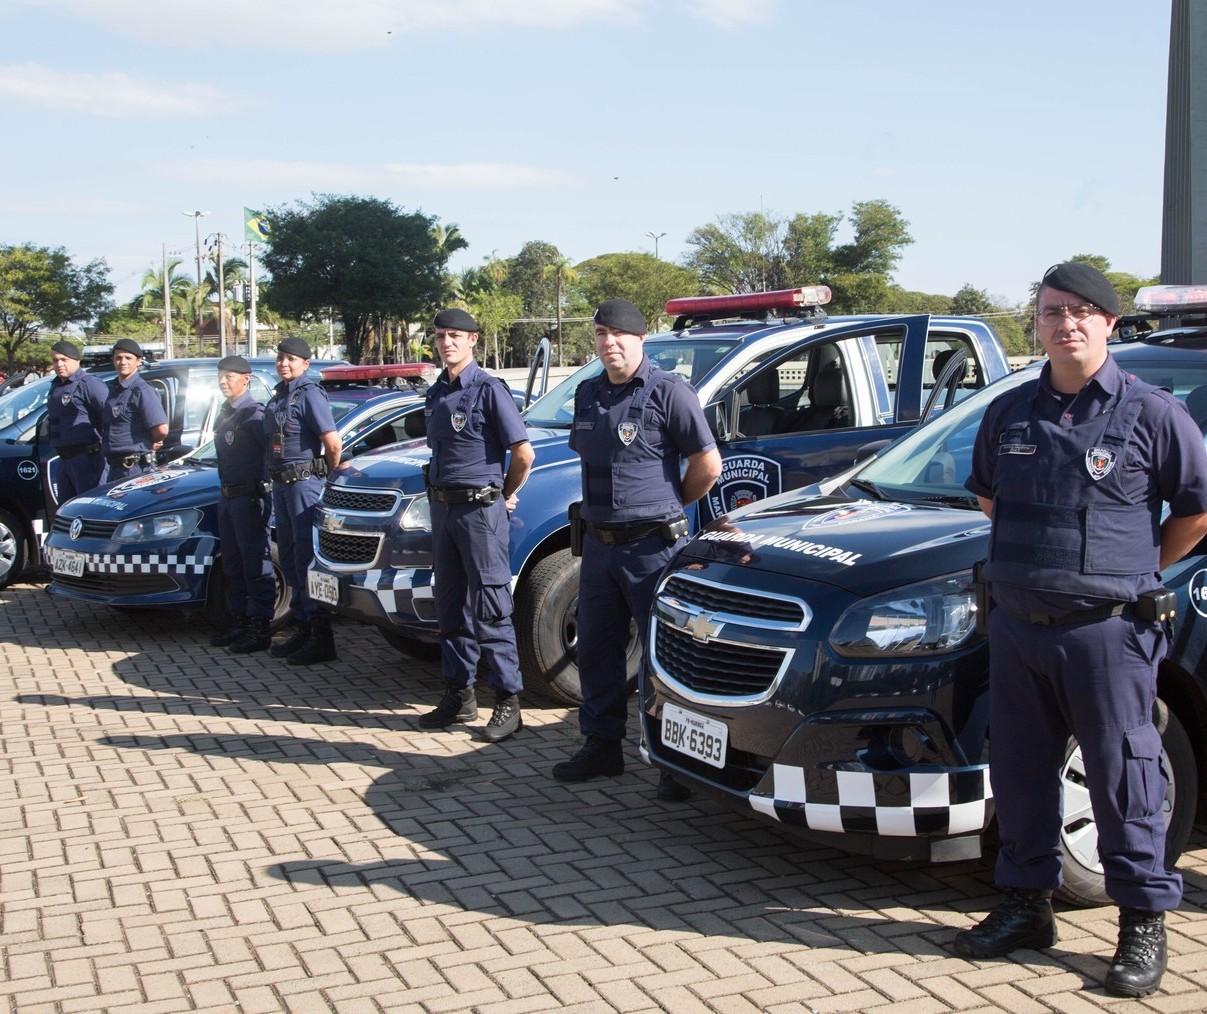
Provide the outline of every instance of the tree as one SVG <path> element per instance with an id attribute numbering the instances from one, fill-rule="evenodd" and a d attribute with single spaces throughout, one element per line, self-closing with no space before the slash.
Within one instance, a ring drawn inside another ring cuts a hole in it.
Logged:
<path id="1" fill-rule="evenodd" d="M 558 366 L 564 365 L 562 320 L 563 316 L 564 297 L 565 287 L 577 281 L 577 274 L 569 259 L 563 256 L 559 256 L 546 266 L 543 272 L 545 276 L 554 278 L 556 287 L 555 302 L 556 326 L 556 340 L 558 348 Z"/>
<path id="2" fill-rule="evenodd" d="M 785 252 L 787 225 L 782 219 L 771 217 L 761 212 L 723 215 L 714 223 L 697 228 L 686 239 L 687 246 L 695 248 L 686 256 L 686 266 L 697 273 L 708 290 L 719 294 L 753 292 L 789 287 L 792 283 L 787 278 Z"/>
<path id="3" fill-rule="evenodd" d="M 854 232 L 854 241 L 834 249 L 834 263 L 838 270 L 864 274 L 877 274 L 888 278 L 895 269 L 902 255 L 903 248 L 913 242 L 907 223 L 896 208 L 883 199 L 853 203 L 850 219 Z"/>
<path id="4" fill-rule="evenodd" d="M 975 289 L 971 283 L 965 283 L 952 298 L 950 312 L 954 314 L 979 316 L 996 312 L 1000 309 L 992 300 L 984 289 Z"/>
<path id="5" fill-rule="evenodd" d="M 520 296 L 523 316 L 534 319 L 523 323 L 512 324 L 511 335 L 513 348 L 529 349 L 542 338 L 546 337 L 555 318 L 556 282 L 546 269 L 562 256 L 556 246 L 539 241 L 531 241 L 524 244 L 519 253 L 506 263 L 506 288 Z"/>
<path id="6" fill-rule="evenodd" d="M 166 264 L 167 281 L 165 286 L 164 268 L 149 268 L 144 274 L 140 282 L 141 294 L 131 301 L 130 307 L 157 326 L 161 326 L 169 311 L 174 319 L 179 316 L 183 321 L 190 307 L 189 296 L 193 286 L 188 275 L 176 272 L 182 261 L 178 259 L 171 259 Z M 165 289 L 167 294 L 165 303 Z"/>
<path id="7" fill-rule="evenodd" d="M 40 331 L 56 331 L 65 325 L 91 322 L 101 312 L 112 306 L 113 285 L 109 282 L 107 263 L 98 259 L 77 267 L 63 248 L 53 249 L 24 244 L 0 247 L 0 323 L 3 327 L 0 342 L 5 358 L 5 370 L 12 370 L 15 355 L 22 346 L 34 340 Z"/>
<path id="8" fill-rule="evenodd" d="M 703 291 L 703 283 L 694 271 L 662 260 L 650 254 L 632 252 L 600 255 L 577 265 L 578 279 L 577 287 L 587 305 L 595 306 L 607 298 L 625 298 L 642 310 L 650 331 L 659 330 L 670 323 L 665 313 L 666 302 L 672 298 L 696 295 Z"/>
<path id="9" fill-rule="evenodd" d="M 322 316 L 329 310 L 343 321 L 346 357 L 360 363 L 373 333 L 379 333 L 388 322 L 418 319 L 442 300 L 447 252 L 440 250 L 433 232 L 436 220 L 417 212 L 408 213 L 386 200 L 350 196 L 320 195 L 312 202 L 270 209 L 265 215 L 273 222 L 273 234 L 261 258 L 273 281 L 265 300 L 279 312 L 291 317 Z"/>
<path id="10" fill-rule="evenodd" d="M 128 337 L 144 343 L 162 339 L 163 333 L 160 320 L 151 318 L 137 307 L 141 297 L 137 297 L 132 302 L 102 312 L 96 319 L 95 336 Z"/>

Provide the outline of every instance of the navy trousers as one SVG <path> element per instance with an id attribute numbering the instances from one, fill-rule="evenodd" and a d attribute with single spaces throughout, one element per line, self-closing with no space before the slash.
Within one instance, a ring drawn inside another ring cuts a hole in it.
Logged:
<path id="1" fill-rule="evenodd" d="M 270 533 L 271 501 L 267 498 L 253 499 L 249 494 L 233 497 L 220 496 L 218 506 L 218 524 L 223 572 L 229 585 L 231 616 L 269 619 L 273 616 L 276 592 L 271 560 Z"/>
<path id="2" fill-rule="evenodd" d="M 295 620 L 308 623 L 325 614 L 323 608 L 309 597 L 306 573 L 313 558 L 313 531 L 315 507 L 322 495 L 324 480 L 317 476 L 288 484 L 273 482 L 272 501 L 275 521 L 279 562 L 290 591 L 290 611 Z"/>
<path id="3" fill-rule="evenodd" d="M 485 664 L 487 685 L 514 694 L 523 689 L 512 616 L 513 608 L 509 554 L 509 521 L 504 500 L 500 499 L 488 506 L 431 502 L 435 598 L 442 653 L 443 676 L 461 686 L 473 685 L 480 661 Z"/>
<path id="4" fill-rule="evenodd" d="M 1165 830 L 1163 806 L 1167 780 L 1160 766 L 1161 740 L 1153 720 L 1157 665 L 1168 646 L 1162 626 L 1125 616 L 1070 626 L 1039 626 L 1014 618 L 999 607 L 990 614 L 991 779 L 1002 842 L 995 871 L 998 885 L 1047 890 L 1060 885 L 1061 770 L 1070 733 L 1081 746 L 1108 895 L 1120 906 L 1155 912 L 1177 908 L 1182 896 L 1181 876 L 1165 869 Z"/>
<path id="5" fill-rule="evenodd" d="M 587 535 L 584 540 L 578 603 L 578 659 L 583 699 L 579 712 L 580 732 L 609 741 L 623 740 L 626 731 L 628 690 L 626 655 L 631 621 L 636 620 L 643 649 L 648 641 L 648 626 L 657 582 L 675 547 L 658 533 L 619 546 L 608 546 Z"/>
<path id="6" fill-rule="evenodd" d="M 68 459 L 59 458 L 56 481 L 58 502 L 63 503 L 70 499 L 94 488 L 102 483 L 106 464 L 104 457 L 98 452 L 91 454 L 80 454 Z"/>

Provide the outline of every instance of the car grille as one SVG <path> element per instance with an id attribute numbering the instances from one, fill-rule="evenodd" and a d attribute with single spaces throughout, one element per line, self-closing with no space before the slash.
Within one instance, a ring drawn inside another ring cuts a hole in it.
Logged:
<path id="1" fill-rule="evenodd" d="M 179 586 L 170 574 L 95 573 L 87 572 L 79 577 L 53 575 L 54 584 L 63 588 L 85 593 L 116 597 L 174 592 L 179 590 Z"/>
<path id="2" fill-rule="evenodd" d="M 324 491 L 321 502 L 323 507 L 334 510 L 342 510 L 389 515 L 395 513 L 399 500 L 399 494 L 394 491 L 363 490 L 347 487 L 329 487 Z"/>
<path id="3" fill-rule="evenodd" d="M 333 565 L 370 564 L 376 560 L 382 536 L 375 534 L 359 535 L 321 530 L 318 533 L 317 555 L 322 561 Z"/>
<path id="4" fill-rule="evenodd" d="M 656 628 L 655 653 L 659 664 L 665 673 L 687 688 L 698 693 L 723 696 L 744 697 L 766 693 L 782 667 L 786 654 L 783 650 L 763 648 L 715 640 L 700 642 L 687 633 L 660 619 Z"/>
<path id="5" fill-rule="evenodd" d="M 723 588 L 673 577 L 666 584 L 661 595 L 677 597 L 706 611 L 767 620 L 779 621 L 798 625 L 803 623 L 805 617 L 803 607 L 797 602 L 741 592 L 731 588 Z"/>
<path id="6" fill-rule="evenodd" d="M 101 539 L 110 539 L 120 522 L 116 521 L 103 521 L 85 518 L 80 518 L 83 526 L 79 537 Z M 65 534 L 69 534 L 72 523 L 76 519 L 56 515 L 52 527 L 54 532 Z"/>

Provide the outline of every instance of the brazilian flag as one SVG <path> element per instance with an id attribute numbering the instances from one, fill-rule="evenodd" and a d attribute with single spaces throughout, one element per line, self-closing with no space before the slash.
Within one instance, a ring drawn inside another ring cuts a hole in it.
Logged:
<path id="1" fill-rule="evenodd" d="M 264 243 L 271 239 L 271 229 L 269 221 L 259 212 L 244 208 L 245 232 L 245 239 L 250 242 Z"/>

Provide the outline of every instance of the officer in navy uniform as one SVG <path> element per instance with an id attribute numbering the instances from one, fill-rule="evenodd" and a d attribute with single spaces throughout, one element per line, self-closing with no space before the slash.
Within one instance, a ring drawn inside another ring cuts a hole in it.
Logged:
<path id="1" fill-rule="evenodd" d="M 61 503 L 99 485 L 103 479 L 105 464 L 101 442 L 105 405 L 109 392 L 105 383 L 80 366 L 81 352 L 78 345 L 62 339 L 51 346 L 52 366 L 56 379 L 51 383 L 47 398 L 48 440 L 60 459 L 56 482 L 57 501 Z"/>
<path id="2" fill-rule="evenodd" d="M 495 692 L 495 706 L 482 734 L 490 743 L 504 740 L 522 728 L 519 699 L 522 683 L 514 628 L 509 551 L 509 515 L 518 502 L 517 494 L 530 470 L 535 455 L 513 396 L 502 381 L 484 372 L 473 358 L 480 328 L 472 316 L 461 308 L 442 309 L 435 317 L 435 344 L 445 368 L 427 393 L 425 407 L 427 442 L 432 454 L 427 477 L 433 536 L 433 568 L 445 690 L 435 709 L 419 718 L 422 728 L 441 728 L 478 717 L 474 685 L 480 659 L 485 665 L 487 683 Z"/>
<path id="3" fill-rule="evenodd" d="M 121 337 L 113 346 L 112 359 L 117 376 L 108 383 L 108 396 L 105 406 L 102 439 L 102 449 L 107 467 L 106 482 L 113 482 L 134 477 L 153 470 L 156 464 L 154 452 L 160 448 L 168 433 L 168 421 L 159 394 L 137 373 L 144 354 L 136 341 Z"/>
<path id="4" fill-rule="evenodd" d="M 582 462 L 581 518 L 585 525 L 578 604 L 578 659 L 583 698 L 578 721 L 586 742 L 574 757 L 553 767 L 553 777 L 566 783 L 622 774 L 628 696 L 626 654 L 631 622 L 635 620 L 644 646 L 656 583 L 678 540 L 688 532 L 683 509 L 706 494 L 720 474 L 721 459 L 694 390 L 676 374 L 655 368 L 644 352 L 645 322 L 640 310 L 627 300 L 609 299 L 600 304 L 594 316 L 595 346 L 605 371 L 578 385 L 570 444 Z M 683 798 L 684 793 L 668 776 L 659 786 L 660 799 Z"/>
<path id="5" fill-rule="evenodd" d="M 304 665 L 335 660 L 336 652 L 330 618 L 309 596 L 307 571 L 313 556 L 313 527 L 315 508 L 323 491 L 324 477 L 339 465 L 342 446 L 325 390 L 307 374 L 312 350 L 302 338 L 290 337 L 278 344 L 276 364 L 280 379 L 262 417 L 267 441 L 279 561 L 291 593 L 290 606 L 295 628 L 293 635 L 270 649 L 271 656 L 285 658 L 289 664 Z"/>
<path id="6" fill-rule="evenodd" d="M 1199 429 L 1178 399 L 1122 371 L 1108 352 L 1107 340 L 1115 325 L 1119 299 L 1105 276 L 1087 265 L 1069 262 L 1048 269 L 1037 293 L 1036 330 L 1049 359 L 1037 379 L 1003 394 L 988 407 L 978 434 L 968 486 L 993 522 L 985 576 L 994 605 L 988 619 L 990 648 L 991 781 L 1002 842 L 994 875 L 1004 896 L 981 923 L 957 936 L 954 949 L 966 957 L 987 958 L 1055 944 L 1057 934 L 1050 897 L 1061 882 L 1061 793 L 1059 775 L 1070 734 L 1082 749 L 1107 891 L 1120 908 L 1118 946 L 1104 980 L 1108 994 L 1143 997 L 1157 990 L 1166 964 L 1164 912 L 1179 906 L 1182 879 L 1165 868 L 1164 796 L 1167 783 L 1160 764 L 1161 736 L 1154 722 L 1157 666 L 1166 651 L 1172 595 L 1161 588 L 1159 570 L 1178 561 L 1207 533 L 1207 457 Z M 1162 502 L 1170 504 L 1170 516 L 1161 523 Z"/>
<path id="7" fill-rule="evenodd" d="M 217 416 L 214 436 L 220 487 L 218 526 L 223 571 L 229 590 L 231 621 L 229 628 L 214 635 L 209 643 L 217 647 L 228 646 L 232 653 L 240 654 L 268 650 L 271 641 L 270 624 L 275 604 L 275 588 L 270 549 L 271 487 L 268 482 L 267 441 L 263 420 L 264 408 L 249 392 L 251 366 L 243 356 L 226 356 L 217 363 L 219 388 L 226 399 Z"/>

